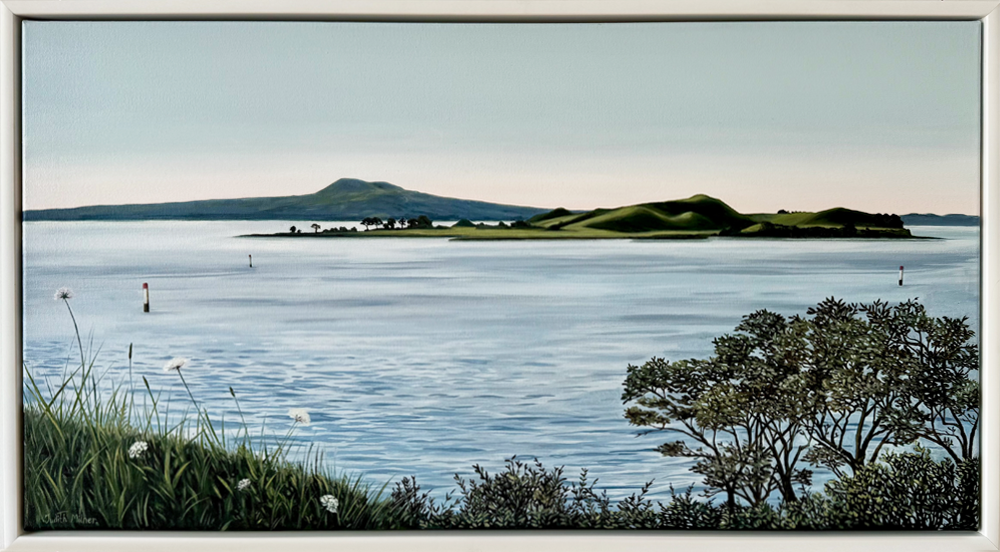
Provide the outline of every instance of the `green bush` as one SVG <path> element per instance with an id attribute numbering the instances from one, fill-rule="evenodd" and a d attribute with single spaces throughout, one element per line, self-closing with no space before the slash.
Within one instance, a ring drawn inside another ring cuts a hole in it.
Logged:
<path id="1" fill-rule="evenodd" d="M 888 453 L 882 462 L 868 464 L 853 475 L 829 482 L 825 491 L 838 508 L 842 526 L 855 529 L 944 529 L 977 530 L 979 526 L 979 459 L 975 458 L 964 461 L 958 466 L 949 459 L 938 461 L 932 459 L 928 450 L 918 447 L 916 452 Z"/>
<path id="2" fill-rule="evenodd" d="M 504 470 L 493 475 L 479 465 L 473 466 L 476 479 L 466 479 L 456 475 L 458 494 L 449 494 L 443 503 L 436 502 L 410 478 L 405 478 L 397 484 L 392 494 L 394 509 L 407 527 L 429 529 L 650 529 L 663 527 L 662 507 L 647 498 L 649 484 L 613 506 L 606 493 L 595 491 L 596 480 L 590 481 L 586 470 L 582 470 L 578 482 L 567 482 L 562 467 L 547 469 L 536 459 L 531 464 L 512 457 L 506 461 Z"/>

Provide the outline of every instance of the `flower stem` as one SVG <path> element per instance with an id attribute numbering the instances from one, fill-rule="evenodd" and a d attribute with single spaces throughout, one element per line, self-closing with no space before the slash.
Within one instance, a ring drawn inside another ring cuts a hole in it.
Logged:
<path id="1" fill-rule="evenodd" d="M 86 364 L 85 357 L 77 321 L 75 320 L 75 316 L 70 306 L 68 299 L 63 299 L 64 302 L 68 310 L 75 329 L 75 334 L 77 339 L 81 357 L 81 368 L 85 370 Z"/>
<path id="2" fill-rule="evenodd" d="M 191 391 L 180 369 L 177 369 L 177 372 L 183 384 L 189 395 L 189 396 L 196 408 L 196 410 L 200 412 L 200 408 Z"/>
<path id="3" fill-rule="evenodd" d="M 132 359 L 133 345 L 134 344 L 130 343 L 128 353 L 129 388 L 130 396 L 129 417 L 131 420 L 134 410 L 134 382 L 132 370 Z"/>
<path id="4" fill-rule="evenodd" d="M 238 400 L 236 396 L 235 392 L 231 386 L 229 388 L 230 393 L 234 400 L 236 404 L 238 411 L 240 415 L 244 430 L 245 439 L 245 443 L 248 442 L 249 434 L 249 430 L 245 418 Z"/>

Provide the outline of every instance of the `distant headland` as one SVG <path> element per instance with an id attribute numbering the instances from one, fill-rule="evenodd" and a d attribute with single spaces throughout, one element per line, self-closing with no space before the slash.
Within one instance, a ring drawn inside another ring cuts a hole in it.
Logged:
<path id="1" fill-rule="evenodd" d="M 86 220 L 119 221 L 130 220 L 300 220 L 333 221 L 359 220 L 365 217 L 416 217 L 423 215 L 438 220 L 457 220 L 465 217 L 474 220 L 509 220 L 524 219 L 549 210 L 544 208 L 517 206 L 442 197 L 410 190 L 385 182 L 370 182 L 358 179 L 342 178 L 315 193 L 295 196 L 266 197 L 125 205 L 103 205 L 61 209 L 28 210 L 23 212 L 23 220 L 73 221 Z"/>

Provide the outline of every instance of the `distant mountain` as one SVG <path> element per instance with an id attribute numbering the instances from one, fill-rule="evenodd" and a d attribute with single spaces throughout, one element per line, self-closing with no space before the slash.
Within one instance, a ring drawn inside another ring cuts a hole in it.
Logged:
<path id="1" fill-rule="evenodd" d="M 918 214 L 914 213 L 900 216 L 906 225 L 915 226 L 980 226 L 980 217 L 972 215 L 956 214 L 939 215 L 933 214 Z"/>
<path id="2" fill-rule="evenodd" d="M 72 220 L 302 220 L 319 221 L 360 220 L 366 217 L 414 217 L 425 215 L 434 220 L 509 220 L 524 219 L 546 211 L 545 209 L 448 198 L 407 190 L 386 182 L 370 182 L 356 179 L 342 178 L 313 194 L 294 196 L 210 200 L 149 204 L 91 206 L 65 209 L 28 210 L 23 213 L 23 220 L 67 221 Z"/>

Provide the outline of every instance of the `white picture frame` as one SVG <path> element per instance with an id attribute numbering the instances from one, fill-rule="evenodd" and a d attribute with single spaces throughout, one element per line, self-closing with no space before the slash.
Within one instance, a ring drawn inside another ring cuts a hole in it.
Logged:
<path id="1" fill-rule="evenodd" d="M 416 551 L 487 550 L 725 550 L 736 548 L 749 551 L 823 550 L 1000 551 L 1000 6 L 1000 0 L 417 0 L 71 0 L 0 0 L 0 550 L 22 551 L 49 550 L 109 551 L 122 550 L 299 550 Z M 981 20 L 983 24 L 982 157 L 982 373 L 982 530 L 977 533 L 737 533 L 572 532 L 336 533 L 232 533 L 55 531 L 24 535 L 21 524 L 21 290 L 20 28 L 23 19 L 154 19 L 417 21 L 603 21 L 782 20 Z"/>

